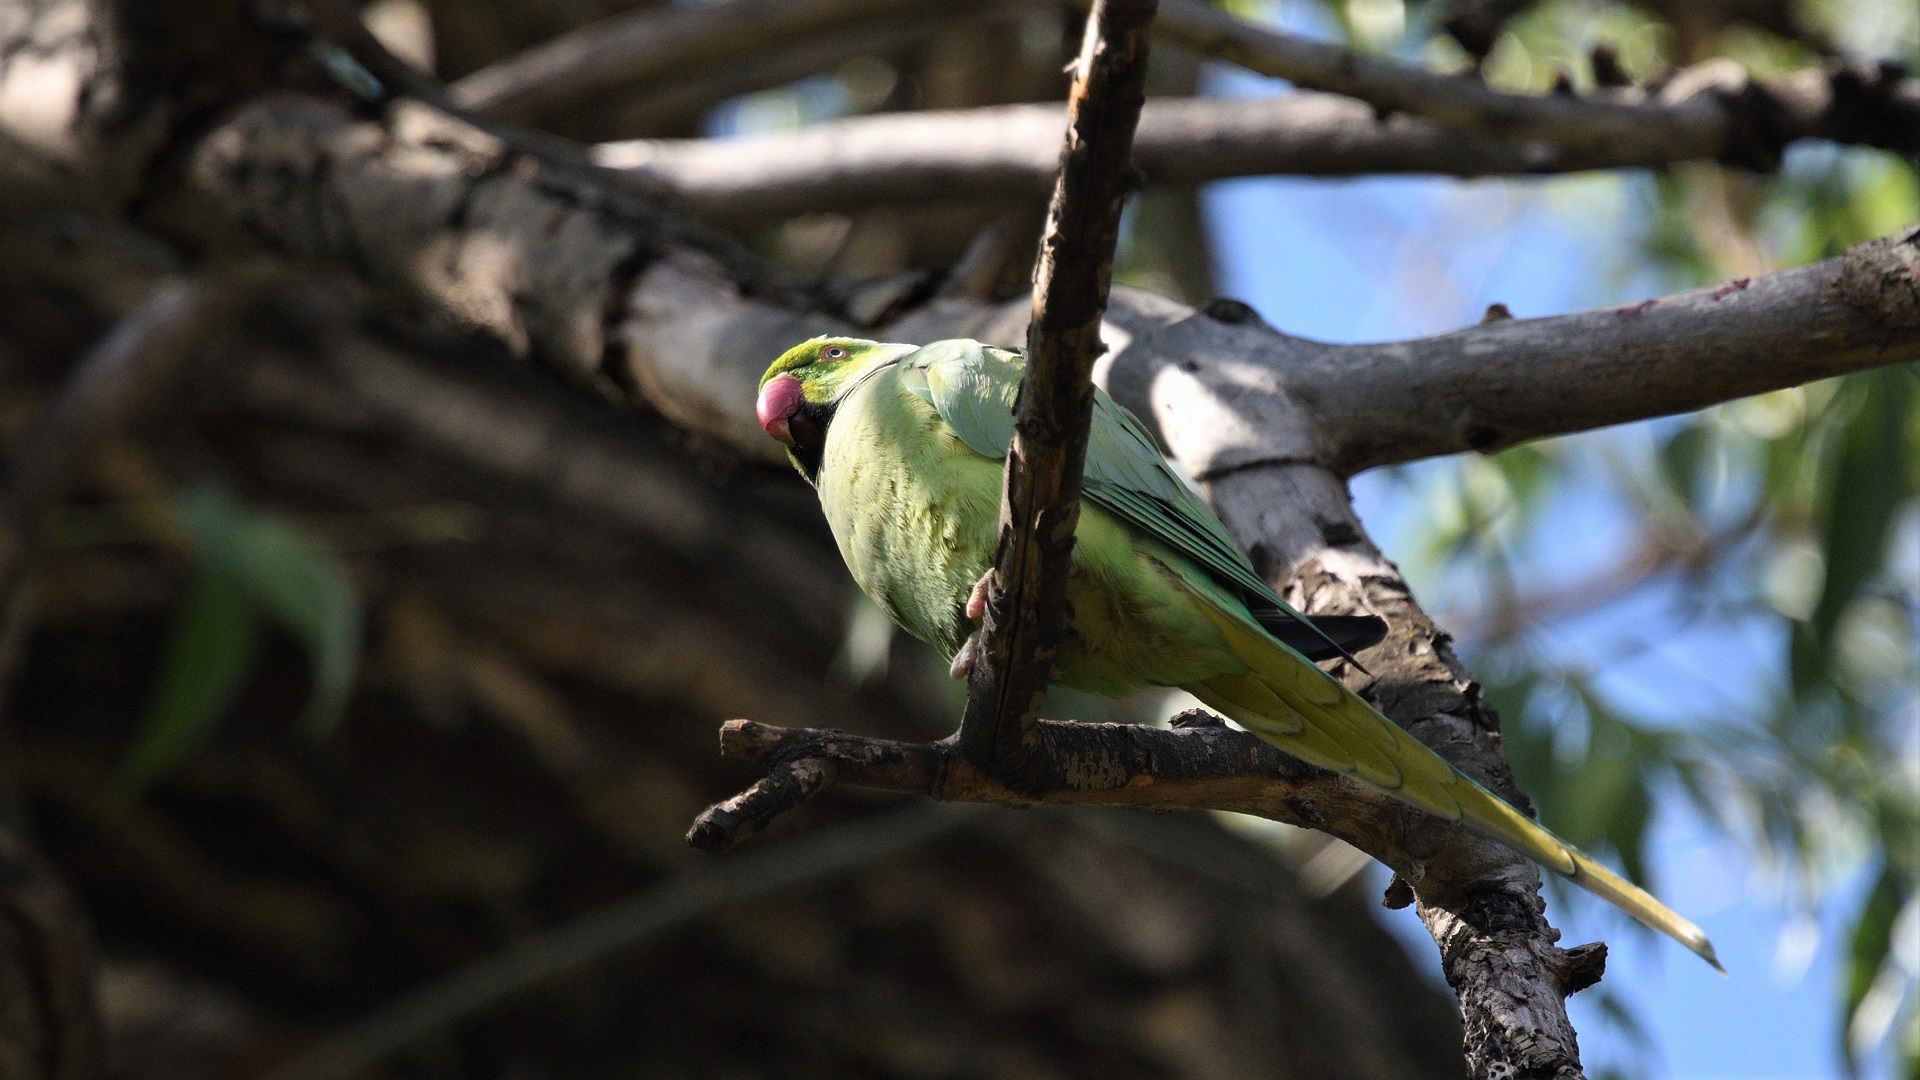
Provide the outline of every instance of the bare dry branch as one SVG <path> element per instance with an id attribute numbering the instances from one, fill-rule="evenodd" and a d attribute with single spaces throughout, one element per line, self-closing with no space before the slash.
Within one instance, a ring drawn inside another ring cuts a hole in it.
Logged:
<path id="1" fill-rule="evenodd" d="M 921 795 L 945 801 L 983 802 L 1022 807 L 1047 804 L 1173 809 L 1232 809 L 1311 828 L 1323 828 L 1418 878 L 1428 869 L 1407 853 L 1420 846 L 1408 840 L 1410 829 L 1431 846 L 1447 827 L 1364 785 L 1306 764 L 1206 714 L 1194 712 L 1172 731 L 1134 725 L 1039 721 L 1034 726 L 1033 770 L 1016 787 L 975 767 L 952 739 L 934 743 L 906 743 L 822 730 L 777 727 L 746 720 L 731 721 L 720 730 L 721 753 L 767 763 L 770 783 L 708 809 L 689 834 L 698 847 L 723 848 L 758 831 L 771 817 L 796 807 L 827 782 Z"/>
<path id="2" fill-rule="evenodd" d="M 1130 149 L 1144 96 L 1148 36 L 1156 0 L 1097 0 L 1089 16 L 1072 88 L 1061 165 L 1035 268 L 1027 346 L 1030 360 L 1015 410 L 1015 429 L 1006 459 L 997 548 L 959 735 L 962 755 L 992 775 L 1017 783 L 1028 767 L 1031 729 L 1045 701 L 1054 655 L 1071 619 L 1066 595 L 1093 402 L 1092 366 L 1104 348 L 1100 337 L 1124 201 L 1134 185 Z"/>
<path id="3" fill-rule="evenodd" d="M 1144 110 L 1136 143 L 1136 160 L 1151 182 L 1181 184 L 1235 176 L 1424 173 L 1467 177 L 1539 174 L 1708 160 L 1772 169 L 1788 144 L 1811 137 L 1911 153 L 1920 149 L 1920 84 L 1893 69 L 1833 66 L 1757 83 L 1723 61 L 1679 72 L 1655 95 L 1628 88 L 1605 89 L 1591 96 L 1516 94 L 1492 89 L 1471 74 L 1445 75 L 1251 25 L 1199 0 L 1170 3 L 1156 31 L 1175 43 L 1341 98 L 1309 93 L 1268 100 L 1154 101 Z M 983 194 L 1043 191 L 1053 175 L 1051 112 L 1047 106 L 1003 106 L 983 109 L 860 117 L 787 132 L 730 140 L 636 140 L 597 147 L 595 160 L 649 177 L 706 217 L 736 219 Z"/>
<path id="4" fill-rule="evenodd" d="M 706 218 L 739 220 L 878 204 L 926 202 L 999 193 L 1040 195 L 1054 180 L 1057 105 L 1014 105 L 965 110 L 883 114 L 815 125 L 795 131 L 717 140 L 634 140 L 597 146 L 596 162 L 640 174 Z M 1402 115 L 1383 120 L 1365 104 L 1331 95 L 1298 94 L 1267 100 L 1191 99 L 1149 101 L 1144 108 L 1135 143 L 1135 161 L 1150 184 L 1187 184 L 1226 177 L 1276 174 L 1342 176 L 1379 173 L 1429 173 L 1470 176 L 1546 173 L 1641 162 L 1574 156 L 1548 146 L 1466 135 Z"/>
<path id="5" fill-rule="evenodd" d="M 853 59 L 894 55 L 952 31 L 964 21 L 991 18 L 997 13 L 1031 10 L 1024 0 L 1011 0 L 1011 4 L 979 13 L 904 10 L 889 16 L 876 16 L 851 26 L 834 26 L 827 32 L 810 37 L 763 42 L 750 53 L 736 54 L 725 63 L 662 83 L 638 86 L 620 97 L 607 114 L 594 118 L 594 128 L 601 138 L 639 137 L 654 132 L 682 132 L 696 129 L 708 112 L 733 97 L 787 85 L 815 74 L 834 71 Z"/>
<path id="6" fill-rule="evenodd" d="M 593 151 L 596 162 L 645 177 L 704 217 L 734 221 L 882 204 L 910 204 L 995 194 L 1039 194 L 1053 176 L 1051 105 L 1013 105 L 964 110 L 884 114 L 813 125 L 796 131 L 717 140 L 634 140 L 603 144 Z M 1710 140 L 1672 145 L 1631 138 L 1574 146 L 1457 130 L 1403 113 L 1386 116 L 1354 99 L 1312 92 L 1267 99 L 1151 100 L 1143 111 L 1135 148 L 1136 162 L 1151 184 L 1189 184 L 1222 178 L 1264 175 L 1343 176 L 1410 173 L 1469 177 L 1549 174 L 1622 167 L 1654 167 L 1721 156 Z M 1807 73 L 1799 100 L 1826 99 L 1826 120 L 1780 138 L 1826 137 L 1868 143 L 1891 130 L 1855 116 L 1873 111 L 1859 104 L 1885 89 L 1837 74 Z M 1903 84 L 1891 100 L 1915 100 L 1914 132 L 1884 141 L 1920 143 L 1920 93 Z"/>
<path id="7" fill-rule="evenodd" d="M 768 780 L 702 813 L 688 836 L 697 846 L 718 851 L 754 834 L 773 817 L 792 809 L 829 783 L 926 796 L 937 800 L 1025 807 L 1045 805 L 1122 807 L 1157 810 L 1229 809 L 1321 831 L 1345 841 L 1393 868 L 1401 881 L 1424 882 L 1430 896 L 1439 881 L 1464 882 L 1498 877 L 1513 856 L 1461 826 L 1439 821 L 1363 784 L 1302 762 L 1200 710 L 1176 716 L 1171 731 L 1135 725 L 1040 721 L 1034 727 L 1036 769 L 1016 788 L 974 768 L 951 739 L 933 743 L 907 743 L 825 730 L 785 728 L 736 719 L 721 727 L 721 753 L 767 764 Z M 1541 970 L 1568 995 L 1599 980 L 1594 945 L 1565 951 L 1565 965 Z"/>

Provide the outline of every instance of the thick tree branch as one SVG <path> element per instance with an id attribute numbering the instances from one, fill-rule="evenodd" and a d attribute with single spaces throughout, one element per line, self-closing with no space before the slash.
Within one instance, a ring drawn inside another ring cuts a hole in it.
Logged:
<path id="1" fill-rule="evenodd" d="M 595 161 L 645 177 L 704 217 L 733 221 L 890 203 L 917 203 L 1000 193 L 1037 195 L 1050 187 L 1056 167 L 1057 105 L 1012 105 L 965 110 L 884 114 L 819 124 L 791 132 L 711 140 L 638 140 L 603 144 L 595 149 Z M 1331 95 L 1297 94 L 1273 99 L 1179 99 L 1150 101 L 1143 110 L 1135 144 L 1135 162 L 1151 184 L 1188 184 L 1227 177 L 1277 174 L 1339 176 L 1381 173 L 1415 173 L 1466 176 L 1531 174 L 1650 162 L 1570 155 L 1548 145 L 1464 135 L 1402 115 L 1383 120 L 1363 103 Z"/>
<path id="2" fill-rule="evenodd" d="M 540 491 L 548 506 L 606 523 L 693 565 L 726 565 L 726 576 L 757 609 L 782 625 L 825 638 L 841 632 L 845 571 L 799 525 L 721 501 L 691 473 L 684 456 L 652 441 L 557 386 L 544 396 L 531 395 L 520 380 L 473 370 L 474 357 L 494 352 L 473 341 L 457 352 L 440 343 L 408 353 L 382 340 L 316 319 L 310 312 L 331 310 L 323 292 L 293 290 L 272 299 L 273 316 L 318 344 L 318 360 L 274 353 L 251 343 L 243 355 L 223 356 L 224 385 L 249 408 L 403 444 L 454 460 L 496 486 Z"/>
<path id="3" fill-rule="evenodd" d="M 1781 272 L 1618 307 L 1547 318 L 1503 320 L 1407 342 L 1346 346 L 1279 337 L 1260 325 L 1190 355 L 1179 373 L 1141 374 L 1159 381 L 1150 395 L 1171 403 L 1182 397 L 1170 382 L 1190 378 L 1212 386 L 1212 397 L 1236 401 L 1231 423 L 1217 428 L 1201 474 L 1211 475 L 1264 462 L 1310 458 L 1347 475 L 1379 465 L 1471 450 L 1491 452 L 1520 442 L 1707 407 L 1720 402 L 1920 357 L 1920 230 L 1854 247 L 1837 258 Z M 1277 435 L 1300 409 L 1310 410 L 1317 445 Z M 1245 312 L 1222 307 L 1230 319 Z"/>
<path id="4" fill-rule="evenodd" d="M 463 103 L 432 75 L 421 71 L 395 55 L 367 28 L 358 12 L 343 0 L 304 0 L 324 36 L 343 49 L 382 83 L 389 94 L 413 98 L 484 132 L 511 147 L 539 157 L 551 169 L 568 172 L 591 167 L 590 155 L 573 142 L 522 128 L 509 121 Z"/>
<path id="5" fill-rule="evenodd" d="M 1030 360 L 1015 410 L 1015 429 L 1006 460 L 998 541 L 958 740 L 964 757 L 990 774 L 1016 783 L 1026 770 L 1032 747 L 1029 733 L 1044 703 L 1055 653 L 1071 619 L 1066 594 L 1093 401 L 1092 368 L 1103 347 L 1100 336 L 1123 206 L 1133 183 L 1130 148 L 1144 95 L 1148 35 L 1156 0 L 1097 0 L 1089 16 L 1073 82 L 1060 170 L 1036 264 L 1027 342 Z"/>
<path id="6" fill-rule="evenodd" d="M 1052 105 L 1013 105 L 964 110 L 884 114 L 817 124 L 799 130 L 728 139 L 634 140 L 602 144 L 593 153 L 599 163 L 633 173 L 672 193 L 698 215 L 718 220 L 745 220 L 882 204 L 911 204 L 996 194 L 1038 194 L 1054 176 Z M 1136 161 L 1150 184 L 1190 184 L 1223 178 L 1265 175 L 1343 176 L 1410 173 L 1467 177 L 1550 174 L 1619 167 L 1655 167 L 1722 156 L 1715 142 L 1674 143 L 1629 139 L 1570 145 L 1454 129 L 1401 112 L 1383 118 L 1378 110 L 1351 98 L 1304 92 L 1266 99 L 1172 99 L 1147 102 L 1136 139 Z M 1878 139 L 1897 123 L 1914 123 L 1911 145 L 1920 146 L 1920 91 L 1814 72 L 1805 74 L 1806 101 L 1824 95 L 1826 121 L 1777 130 L 1779 146 L 1799 138 L 1826 137 L 1850 142 L 1906 144 L 1908 135 Z M 1915 98 L 1915 118 L 1867 119 L 1882 90 L 1891 102 Z"/>

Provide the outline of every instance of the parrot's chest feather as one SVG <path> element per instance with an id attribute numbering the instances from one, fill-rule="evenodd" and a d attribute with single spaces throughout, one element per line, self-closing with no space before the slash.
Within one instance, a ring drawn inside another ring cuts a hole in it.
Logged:
<path id="1" fill-rule="evenodd" d="M 926 404 L 903 389 L 889 371 L 860 388 L 835 412 L 817 481 L 822 507 L 843 556 L 857 583 L 886 613 L 911 633 L 952 655 L 969 632 L 962 616 L 965 596 L 990 564 L 995 541 L 1001 465 L 968 449 Z"/>
<path id="2" fill-rule="evenodd" d="M 996 544 L 1003 462 L 971 450 L 931 407 L 884 372 L 853 393 L 834 414 L 816 483 L 825 515 L 856 583 L 898 624 L 951 658 L 975 626 L 964 618 L 964 603 L 975 582 L 990 568 Z M 1148 685 L 1177 685 L 1241 666 L 1219 647 L 1218 635 L 1200 614 L 1175 565 L 1179 557 L 1131 531 L 1098 506 L 1083 502 L 1068 593 L 1073 619 L 1056 658 L 1063 684 L 1116 696 Z"/>

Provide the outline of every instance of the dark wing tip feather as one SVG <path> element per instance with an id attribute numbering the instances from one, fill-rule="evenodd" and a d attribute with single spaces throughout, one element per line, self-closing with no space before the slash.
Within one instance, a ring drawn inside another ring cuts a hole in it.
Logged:
<path id="1" fill-rule="evenodd" d="M 1310 660 L 1317 661 L 1342 658 L 1366 671 L 1352 654 L 1377 644 L 1384 639 L 1387 631 L 1387 621 L 1372 615 L 1329 615 L 1298 619 L 1287 613 L 1273 609 L 1254 609 L 1252 613 L 1257 622 L 1271 635 Z"/>

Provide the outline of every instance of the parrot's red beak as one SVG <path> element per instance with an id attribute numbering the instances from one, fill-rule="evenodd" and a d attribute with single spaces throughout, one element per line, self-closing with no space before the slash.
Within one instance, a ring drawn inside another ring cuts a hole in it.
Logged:
<path id="1" fill-rule="evenodd" d="M 803 404 L 803 389 L 801 381 L 789 375 L 782 375 L 766 383 L 760 390 L 756 404 L 756 414 L 760 424 L 769 436 L 783 443 L 792 444 L 789 422 Z"/>

